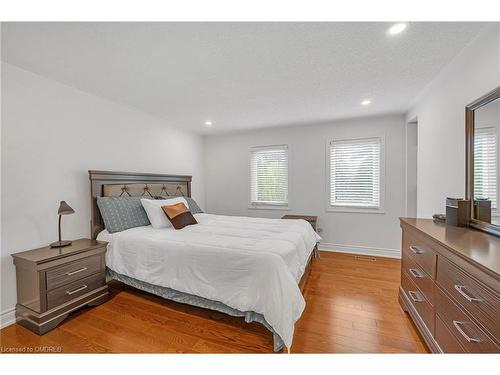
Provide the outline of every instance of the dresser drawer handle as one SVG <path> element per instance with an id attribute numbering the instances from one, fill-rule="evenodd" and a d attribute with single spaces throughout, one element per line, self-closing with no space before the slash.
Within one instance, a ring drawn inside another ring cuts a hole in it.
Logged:
<path id="1" fill-rule="evenodd" d="M 460 285 L 454 285 L 454 287 L 467 301 L 472 302 L 482 302 L 482 299 L 474 297 L 473 297 L 469 291 L 467 291 L 466 286 Z"/>
<path id="2" fill-rule="evenodd" d="M 418 292 L 414 291 L 408 291 L 408 293 L 410 297 L 413 301 L 414 302 L 424 302 L 424 299 L 420 297 L 420 294 Z"/>
<path id="3" fill-rule="evenodd" d="M 71 276 L 78 273 L 85 271 L 89 268 L 86 267 L 83 267 L 74 271 L 66 272 L 67 277 L 68 276 Z"/>
<path id="4" fill-rule="evenodd" d="M 456 329 L 468 342 L 472 342 L 476 343 L 480 342 L 480 340 L 475 338 L 472 338 L 465 333 L 461 326 L 467 322 L 463 322 L 454 320 L 453 323 L 453 324 Z"/>
<path id="5" fill-rule="evenodd" d="M 86 285 L 84 285 L 80 287 L 71 291 L 66 290 L 66 294 L 68 295 L 72 295 L 73 294 L 81 291 L 86 289 L 88 286 Z"/>
<path id="6" fill-rule="evenodd" d="M 408 247 L 410 248 L 410 250 L 415 254 L 423 254 L 425 252 L 421 247 L 412 245 Z"/>
<path id="7" fill-rule="evenodd" d="M 410 268 L 409 271 L 414 278 L 424 278 L 425 276 L 425 274 L 419 270 L 418 269 Z"/>

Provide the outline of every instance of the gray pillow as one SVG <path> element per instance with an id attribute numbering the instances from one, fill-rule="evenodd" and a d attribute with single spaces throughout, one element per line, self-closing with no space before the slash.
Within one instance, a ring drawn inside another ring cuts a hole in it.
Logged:
<path id="1" fill-rule="evenodd" d="M 188 204 L 191 213 L 193 214 L 202 213 L 204 212 L 198 205 L 195 200 L 189 197 L 184 196 L 183 198 L 185 198 Z M 155 196 L 155 199 L 161 199 L 166 200 L 181 197 L 179 196 L 166 196 L 168 197 L 160 196 Z"/>
<path id="2" fill-rule="evenodd" d="M 195 200 L 189 197 L 184 197 L 188 203 L 189 207 L 190 210 L 192 214 L 203 213 L 203 211 L 198 205 Z"/>
<path id="3" fill-rule="evenodd" d="M 105 226 L 109 233 L 113 233 L 136 227 L 150 225 L 150 222 L 140 200 L 142 197 L 97 197 L 97 204 L 101 213 Z"/>

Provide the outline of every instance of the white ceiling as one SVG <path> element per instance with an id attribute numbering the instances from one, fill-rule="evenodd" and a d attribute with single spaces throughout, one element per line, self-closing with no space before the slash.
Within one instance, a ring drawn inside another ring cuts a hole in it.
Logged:
<path id="1" fill-rule="evenodd" d="M 484 27 L 485 23 L 410 23 L 406 31 L 398 36 L 387 37 L 388 23 L 91 23 L 2 23 L 2 60 L 78 88 L 163 118 L 167 124 L 200 133 L 211 133 L 261 127 L 326 121 L 343 118 L 406 111 L 416 96 L 449 61 Z M 365 108 L 359 104 L 366 97 L 374 102 Z M 202 125 L 207 120 L 213 121 L 213 127 L 208 129 Z"/>

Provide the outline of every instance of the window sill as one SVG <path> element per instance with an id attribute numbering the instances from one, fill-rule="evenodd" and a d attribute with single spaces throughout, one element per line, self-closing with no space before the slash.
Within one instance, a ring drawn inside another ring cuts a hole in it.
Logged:
<path id="1" fill-rule="evenodd" d="M 345 206 L 329 206 L 326 208 L 326 212 L 352 213 L 360 213 L 381 214 L 385 214 L 385 210 L 383 207 L 375 208 L 367 206 L 363 207 L 361 206 L 357 207 Z"/>
<path id="2" fill-rule="evenodd" d="M 249 204 L 248 209 L 265 210 L 274 210 L 289 211 L 292 209 L 288 206 L 276 205 L 250 205 Z"/>

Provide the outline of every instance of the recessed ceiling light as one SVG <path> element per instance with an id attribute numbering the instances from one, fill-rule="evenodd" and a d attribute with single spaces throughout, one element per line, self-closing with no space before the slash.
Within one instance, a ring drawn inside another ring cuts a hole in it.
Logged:
<path id="1" fill-rule="evenodd" d="M 211 127 L 213 125 L 212 121 L 205 121 L 204 125 L 207 127 Z"/>
<path id="2" fill-rule="evenodd" d="M 371 104 L 371 100 L 367 99 L 365 101 L 364 99 L 361 103 L 361 105 L 366 106 L 370 104 Z"/>
<path id="3" fill-rule="evenodd" d="M 407 24 L 405 23 L 396 23 L 389 28 L 387 32 L 388 35 L 396 35 L 402 32 L 407 28 Z"/>

